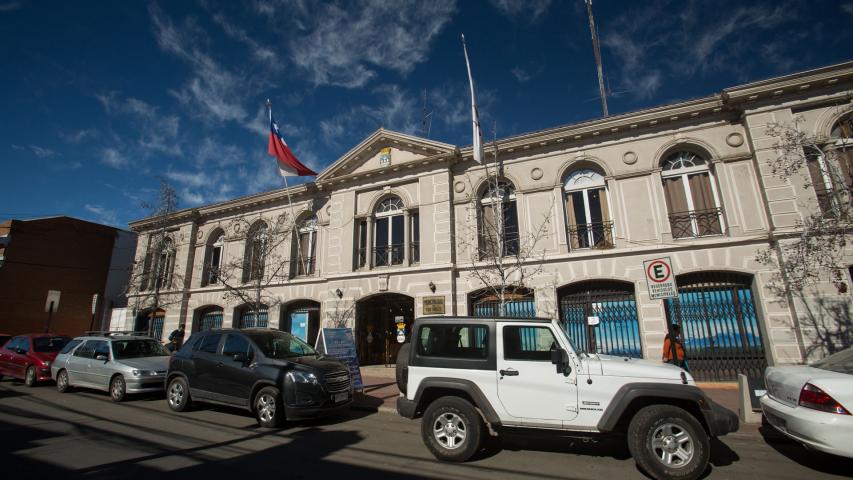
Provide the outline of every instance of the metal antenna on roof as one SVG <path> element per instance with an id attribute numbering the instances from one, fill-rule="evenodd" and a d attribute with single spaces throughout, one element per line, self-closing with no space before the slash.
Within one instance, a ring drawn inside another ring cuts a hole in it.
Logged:
<path id="1" fill-rule="evenodd" d="M 421 131 L 421 136 L 424 138 L 429 138 L 431 127 L 431 123 L 433 112 L 432 110 L 427 111 L 427 100 L 428 98 L 426 89 L 424 89 L 423 94 L 422 120 Z"/>
<path id="2" fill-rule="evenodd" d="M 594 20 L 592 9 L 592 0 L 585 0 L 588 16 L 596 65 L 601 103 L 602 103 L 603 117 L 608 117 L 607 94 L 605 88 L 602 61 L 597 31 Z"/>

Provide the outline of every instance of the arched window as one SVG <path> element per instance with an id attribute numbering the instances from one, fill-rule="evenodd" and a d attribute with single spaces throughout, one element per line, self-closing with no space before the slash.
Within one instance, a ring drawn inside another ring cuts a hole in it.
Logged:
<path id="1" fill-rule="evenodd" d="M 222 307 L 214 306 L 210 306 L 198 310 L 195 331 L 206 331 L 208 330 L 222 328 L 222 323 L 224 311 Z"/>
<path id="2" fill-rule="evenodd" d="M 613 238 L 612 233 L 613 223 L 610 219 L 609 207 L 605 179 L 599 172 L 589 168 L 582 168 L 573 171 L 567 175 L 564 184 L 566 202 L 565 206 L 568 238 L 571 249 L 596 248 L 608 248 L 613 246 Z"/>
<path id="3" fill-rule="evenodd" d="M 384 266 L 399 265 L 403 263 L 405 235 L 404 205 L 400 197 L 390 196 L 379 202 L 374 211 L 374 248 L 373 257 L 375 266 Z"/>
<path id="4" fill-rule="evenodd" d="M 518 220 L 516 206 L 516 197 L 514 187 L 511 183 L 505 180 L 497 180 L 491 179 L 479 199 L 480 209 L 478 221 L 479 243 L 479 258 L 494 258 L 500 256 L 512 256 L 519 254 L 519 239 Z"/>
<path id="5" fill-rule="evenodd" d="M 851 201 L 853 188 L 853 114 L 849 114 L 834 125 L 830 134 L 830 138 L 826 144 L 819 146 L 815 145 L 805 147 L 806 164 L 809 172 L 811 184 L 815 191 L 820 208 L 824 212 L 830 212 Z"/>
<path id="6" fill-rule="evenodd" d="M 670 154 L 664 158 L 662 165 L 662 175 L 665 196 L 673 238 L 701 237 L 715 235 L 721 235 L 723 231 L 722 216 L 719 199 L 708 164 L 707 158 L 692 151 L 681 150 Z"/>
<path id="7" fill-rule="evenodd" d="M 291 276 L 302 276 L 313 275 L 315 271 L 316 261 L 316 247 L 318 227 L 318 221 L 316 215 L 311 215 L 300 222 L 294 235 L 294 240 L 291 250 L 292 251 L 291 272 Z"/>
<path id="8" fill-rule="evenodd" d="M 168 289 L 172 287 L 173 276 L 175 260 L 175 249 L 174 244 L 171 238 L 166 237 L 163 241 L 160 249 L 157 270 L 157 289 Z"/>
<path id="9" fill-rule="evenodd" d="M 257 309 L 256 309 L 249 305 L 246 305 L 238 310 L 238 316 L 237 314 L 239 328 L 268 328 L 268 307 L 265 305 L 259 305 Z"/>
<path id="10" fill-rule="evenodd" d="M 244 257 L 243 280 L 245 282 L 263 279 L 265 259 L 268 253 L 268 228 L 265 222 L 258 222 L 250 228 L 246 241 Z"/>
<path id="11" fill-rule="evenodd" d="M 210 285 L 219 283 L 224 254 L 225 238 L 224 233 L 220 230 L 211 235 L 206 246 L 204 265 L 202 279 L 202 286 Z"/>

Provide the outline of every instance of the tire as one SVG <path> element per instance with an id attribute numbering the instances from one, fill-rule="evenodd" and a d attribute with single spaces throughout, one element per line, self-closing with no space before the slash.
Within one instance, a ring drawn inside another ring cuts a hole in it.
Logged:
<path id="1" fill-rule="evenodd" d="M 398 352 L 396 363 L 396 381 L 398 388 L 401 393 L 406 394 L 407 392 L 408 364 L 411 347 L 411 343 L 406 343 L 401 346 Z"/>
<path id="2" fill-rule="evenodd" d="M 253 410 L 259 425 L 265 428 L 278 428 L 283 425 L 285 414 L 281 394 L 278 388 L 272 387 L 265 387 L 258 391 L 253 400 Z"/>
<path id="3" fill-rule="evenodd" d="M 122 375 L 115 375 L 110 382 L 109 389 L 110 397 L 112 401 L 117 403 L 121 402 L 126 399 L 127 394 L 126 391 L 126 381 Z"/>
<path id="4" fill-rule="evenodd" d="M 67 371 L 63 369 L 58 372 L 56 382 L 57 391 L 60 393 L 65 393 L 69 391 L 70 387 L 68 375 Z"/>
<path id="5" fill-rule="evenodd" d="M 697 419 L 684 409 L 669 405 L 652 405 L 643 408 L 636 413 L 629 424 L 627 440 L 629 450 L 640 468 L 657 480 L 693 480 L 699 478 L 707 468 L 710 455 L 710 446 L 709 437 Z"/>
<path id="6" fill-rule="evenodd" d="M 33 387 L 37 384 L 36 375 L 36 371 L 34 366 L 29 366 L 26 370 L 25 376 L 24 383 L 27 387 Z"/>
<path id="7" fill-rule="evenodd" d="M 187 382 L 183 377 L 178 376 L 169 381 L 166 391 L 166 395 L 167 403 L 171 410 L 178 412 L 183 412 L 187 411 L 191 408 L 192 402 Z"/>
<path id="8" fill-rule="evenodd" d="M 423 416 L 421 427 L 422 438 L 426 446 L 438 460 L 453 462 L 463 462 L 471 458 L 480 449 L 484 427 L 483 420 L 470 402 L 459 397 L 451 396 L 446 396 L 433 401 L 426 409 Z"/>

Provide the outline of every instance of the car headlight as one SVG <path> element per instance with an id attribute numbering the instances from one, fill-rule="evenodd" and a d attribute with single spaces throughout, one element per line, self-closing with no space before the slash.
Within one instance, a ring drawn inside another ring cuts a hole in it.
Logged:
<path id="1" fill-rule="evenodd" d="M 319 385 L 319 381 L 314 373 L 296 371 L 292 371 L 287 374 L 293 382 L 298 383 L 308 384 L 315 385 Z"/>
<path id="2" fill-rule="evenodd" d="M 135 376 L 152 376 L 157 375 L 157 372 L 153 371 L 143 370 L 132 370 L 132 375 Z"/>

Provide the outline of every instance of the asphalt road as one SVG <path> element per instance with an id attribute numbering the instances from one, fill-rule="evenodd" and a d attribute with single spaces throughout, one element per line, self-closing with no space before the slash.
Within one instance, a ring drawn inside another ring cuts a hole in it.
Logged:
<path id="1" fill-rule="evenodd" d="M 281 430 L 259 429 L 253 417 L 238 410 L 202 407 L 181 415 L 170 411 L 161 395 L 137 398 L 121 404 L 113 404 L 105 393 L 78 390 L 60 395 L 52 385 L 29 388 L 7 379 L 0 382 L 0 468 L 7 479 L 35 478 L 62 479 L 81 477 L 161 480 L 175 478 L 249 480 L 249 475 L 286 479 L 366 478 L 399 479 L 441 478 L 462 479 L 588 479 L 647 478 L 638 471 L 621 439 L 588 441 L 559 438 L 512 437 L 467 464 L 437 463 L 422 444 L 419 432 L 420 422 L 403 419 L 393 414 L 355 411 L 341 418 L 291 425 Z M 807 451 L 793 443 L 754 428 L 750 432 L 732 434 L 712 444 L 712 464 L 706 475 L 711 479 L 738 478 L 819 479 L 853 477 L 853 461 Z"/>

